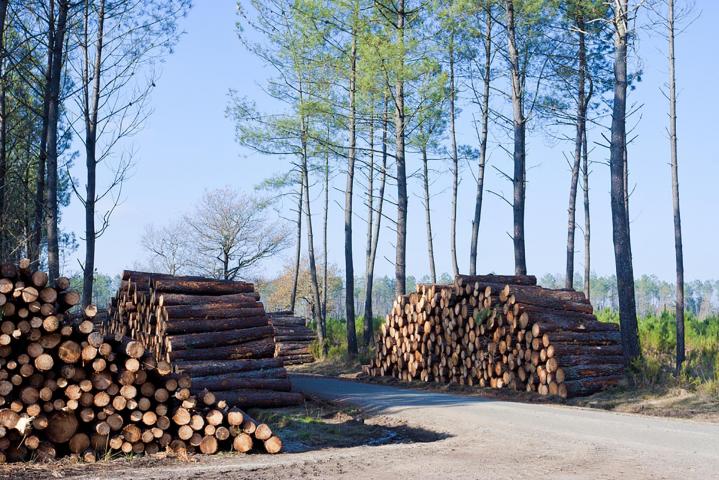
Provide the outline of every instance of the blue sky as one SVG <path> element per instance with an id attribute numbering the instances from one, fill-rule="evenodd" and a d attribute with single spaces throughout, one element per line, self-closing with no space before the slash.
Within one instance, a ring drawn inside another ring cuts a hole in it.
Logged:
<path id="1" fill-rule="evenodd" d="M 192 209 L 204 190 L 229 185 L 249 192 L 266 177 L 289 168 L 286 161 L 243 150 L 234 142 L 233 122 L 225 117 L 229 88 L 255 99 L 261 109 L 269 103 L 260 86 L 270 72 L 240 44 L 235 32 L 236 4 L 231 0 L 199 0 L 181 24 L 186 33 L 161 68 L 162 73 L 151 99 L 153 113 L 128 147 L 135 153 L 135 172 L 124 187 L 123 202 L 114 215 L 110 227 L 97 244 L 97 269 L 112 274 L 139 264 L 145 256 L 139 241 L 146 224 L 162 224 Z M 719 7 L 716 2 L 698 1 L 703 15 L 677 40 L 679 96 L 679 151 L 686 279 L 717 279 L 717 256 L 719 155 L 712 137 L 717 134 L 719 102 L 711 86 L 719 71 L 715 56 L 715 27 L 719 21 Z M 642 32 L 639 48 L 644 79 L 631 94 L 631 101 L 641 106 L 641 118 L 629 153 L 632 183 L 636 185 L 630 205 L 635 274 L 654 274 L 666 280 L 673 279 L 674 259 L 667 132 L 667 104 L 659 89 L 667 77 L 664 39 Z M 562 155 L 572 147 L 548 141 L 539 128 L 529 137 L 526 230 L 528 271 L 536 274 L 564 272 L 569 169 Z M 608 151 L 597 146 L 593 152 L 594 165 L 590 182 L 592 199 L 592 270 L 600 274 L 612 274 L 614 266 L 609 200 Z M 513 272 L 512 243 L 507 234 L 511 229 L 511 209 L 502 199 L 486 194 L 480 232 L 479 272 Z M 428 272 L 424 223 L 418 179 L 410 182 L 408 273 L 420 277 Z M 437 271 L 451 271 L 449 252 L 449 176 L 433 184 L 433 223 Z M 465 170 L 460 187 L 458 229 L 460 270 L 466 271 L 475 191 L 473 177 Z M 336 191 L 330 214 L 330 261 L 343 266 L 342 200 Z M 394 259 L 394 231 L 383 230 L 376 269 L 379 275 L 393 273 L 393 266 L 385 257 Z M 366 226 L 358 215 L 355 219 L 355 272 L 362 274 Z M 79 234 L 83 231 L 83 212 L 77 200 L 64 212 L 64 227 Z M 489 161 L 505 170 L 511 165 L 508 157 L 495 143 L 508 141 L 506 135 L 497 132 Z M 510 192 L 511 186 L 490 168 L 486 184 L 489 189 Z M 283 258 L 268 262 L 264 273 L 272 275 L 290 255 L 289 249 Z M 473 132 L 466 126 L 460 128 L 460 143 L 474 143 Z M 582 237 L 578 230 L 576 268 L 582 271 Z M 345 184 L 341 174 L 336 180 L 335 190 Z M 68 270 L 76 269 L 77 261 L 68 259 Z M 410 158 L 410 169 L 418 167 L 418 158 Z M 77 166 L 72 174 L 81 178 L 83 171 Z M 362 199 L 357 195 L 355 204 L 362 208 Z M 313 197 L 319 202 L 319 187 Z M 83 258 L 82 245 L 76 256 Z M 318 202 L 313 212 L 321 212 Z M 319 229 L 319 214 L 314 229 Z"/>

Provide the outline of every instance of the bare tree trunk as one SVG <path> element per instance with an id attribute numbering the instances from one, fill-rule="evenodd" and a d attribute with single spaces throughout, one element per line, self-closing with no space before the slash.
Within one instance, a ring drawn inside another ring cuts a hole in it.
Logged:
<path id="1" fill-rule="evenodd" d="M 566 258 L 565 288 L 572 289 L 574 285 L 574 263 L 576 219 L 576 202 L 580 165 L 581 167 L 582 152 L 587 104 L 585 98 L 586 53 L 584 20 L 580 14 L 576 20 L 576 27 L 578 34 L 578 81 L 576 129 L 574 159 L 572 167 L 568 211 L 568 224 Z"/>
<path id="2" fill-rule="evenodd" d="M 345 285 L 346 289 L 345 304 L 347 331 L 348 353 L 351 357 L 358 353 L 355 325 L 354 296 L 354 278 L 352 232 L 352 203 L 356 149 L 356 70 L 357 36 L 356 28 L 353 24 L 352 37 L 350 75 L 349 85 L 350 93 L 349 142 L 349 151 L 347 177 L 345 195 L 344 230 L 345 238 Z"/>
<path id="3" fill-rule="evenodd" d="M 514 9 L 514 0 L 506 0 L 508 46 L 511 69 L 513 117 L 514 127 L 514 149 L 513 153 L 514 165 L 513 188 L 513 237 L 515 264 L 515 273 L 519 275 L 527 274 L 525 250 L 525 241 L 524 218 L 525 211 L 526 143 L 526 120 L 524 116 L 523 97 L 523 88 L 520 71 L 519 56 L 516 44 Z"/>
<path id="4" fill-rule="evenodd" d="M 388 109 L 387 94 L 385 94 L 384 103 L 384 108 L 382 124 L 382 165 L 380 183 L 378 194 L 377 219 L 374 223 L 373 228 L 370 251 L 367 259 L 366 272 L 365 301 L 364 305 L 365 319 L 363 335 L 365 345 L 369 346 L 372 341 L 373 297 L 372 294 L 374 269 L 379 240 L 386 180 L 387 154 L 388 126 Z M 371 147 L 370 152 L 374 151 Z"/>
<path id="5" fill-rule="evenodd" d="M 626 125 L 627 58 L 628 0 L 614 0 L 615 29 L 614 97 L 612 117 L 610 159 L 611 189 L 611 202 L 613 233 L 621 331 L 624 356 L 627 364 L 640 355 L 636 309 L 630 236 L 628 226 L 628 213 L 626 208 L 625 173 Z"/>
<path id="6" fill-rule="evenodd" d="M 303 174 L 300 172 L 300 189 L 297 202 L 297 234 L 295 237 L 295 267 L 292 273 L 292 291 L 290 294 L 290 309 L 293 313 L 297 304 L 297 283 L 300 273 L 300 261 L 302 257 L 302 207 L 304 195 L 305 194 L 304 185 Z"/>
<path id="7" fill-rule="evenodd" d="M 374 156 L 374 105 L 373 103 L 370 114 L 369 135 L 369 161 L 367 189 L 367 230 L 365 254 L 365 289 L 371 283 L 369 279 L 371 263 L 373 231 L 374 221 L 374 177 L 375 173 Z M 369 346 L 372 335 L 372 316 L 371 306 L 369 313 L 366 309 L 366 304 L 367 294 L 365 291 L 365 308 L 363 318 L 363 346 Z M 369 330 L 369 342 L 367 337 Z M 374 102 L 371 98 L 369 102 Z"/>
<path id="8" fill-rule="evenodd" d="M 406 251 L 407 217 L 408 204 L 405 157 L 405 122 L 404 99 L 404 85 L 402 73 L 397 78 L 395 89 L 395 123 L 397 180 L 397 221 L 396 228 L 397 234 L 395 268 L 395 295 L 403 295 L 406 291 Z M 400 49 L 404 49 L 404 33 L 406 12 L 404 0 L 399 0 L 397 12 L 397 30 L 399 39 Z M 404 57 L 400 61 L 404 64 Z"/>
<path id="9" fill-rule="evenodd" d="M 86 306 L 92 303 L 96 238 L 95 217 L 96 195 L 96 168 L 97 164 L 96 155 L 97 130 L 98 114 L 102 73 L 102 57 L 104 41 L 104 28 L 105 0 L 100 0 L 97 16 L 97 34 L 92 79 L 90 75 L 90 60 L 88 50 L 89 38 L 88 34 L 90 21 L 89 16 L 89 3 L 85 2 L 84 30 L 85 34 L 83 84 L 84 91 L 85 139 L 87 178 L 85 206 L 85 221 L 86 255 L 83 267 L 83 290 L 82 305 Z M 92 81 L 92 92 L 90 92 L 90 85 Z"/>
<path id="10" fill-rule="evenodd" d="M 449 94 L 450 98 L 450 124 L 451 146 L 453 182 L 452 187 L 450 239 L 451 259 L 454 276 L 459 275 L 459 269 L 457 260 L 456 235 L 457 211 L 457 203 L 459 176 L 459 166 L 456 136 L 456 114 L 455 110 L 456 92 L 454 66 L 455 62 L 454 57 L 454 33 L 450 33 L 449 48 L 449 82 L 450 90 Z M 433 283 L 436 283 L 436 276 L 434 272 L 434 260 L 430 259 L 432 266 Z M 426 151 L 423 153 L 425 157 L 425 170 L 426 168 Z M 428 204 L 428 198 L 426 200 Z"/>
<path id="11" fill-rule="evenodd" d="M 677 142 L 676 86 L 675 51 L 674 45 L 675 31 L 674 0 L 668 0 L 668 12 L 667 19 L 669 46 L 668 45 L 669 67 L 669 117 L 670 123 L 669 127 L 672 185 L 672 193 L 676 271 L 676 297 L 675 301 L 676 341 L 676 376 L 680 374 L 685 357 L 684 318 L 684 276 L 683 253 L 679 192 Z"/>
<path id="12" fill-rule="evenodd" d="M 4 261 L 8 259 L 5 213 L 6 180 L 7 176 L 7 162 L 6 147 L 7 143 L 6 102 L 6 77 L 5 64 L 6 54 L 5 31 L 8 0 L 0 0 L 0 260 Z"/>
<path id="13" fill-rule="evenodd" d="M 589 185 L 589 171 L 588 144 L 586 128 L 585 124 L 583 140 L 583 166 L 582 171 L 583 175 L 584 211 L 584 289 L 584 293 L 588 301 L 590 300 L 591 280 L 591 229 L 590 208 Z"/>
<path id="14" fill-rule="evenodd" d="M 312 312 L 316 325 L 318 341 L 323 346 L 325 342 L 325 336 L 326 330 L 319 310 L 321 305 L 319 288 L 316 264 L 314 248 L 312 223 L 310 198 L 309 193 L 309 179 L 306 138 L 306 126 L 303 118 L 302 135 L 302 156 L 301 160 L 302 182 L 304 193 L 303 197 L 304 201 L 304 208 L 307 230 L 308 256 L 311 281 L 312 286 L 313 304 Z"/>
<path id="15" fill-rule="evenodd" d="M 47 63 L 44 77 L 43 94 L 42 130 L 41 134 L 35 189 L 35 198 L 32 233 L 28 255 L 34 267 L 39 268 L 41 252 L 42 237 L 46 206 L 46 194 L 45 190 L 46 182 L 47 147 L 48 123 L 48 117 L 50 97 L 49 90 L 53 56 L 53 46 L 55 34 L 54 13 L 54 0 L 49 0 L 47 44 Z"/>
<path id="16" fill-rule="evenodd" d="M 423 166 L 423 184 L 424 200 L 425 218 L 427 237 L 428 258 L 432 283 L 437 283 L 437 279 L 433 249 L 433 239 L 431 221 L 430 199 L 427 148 L 424 144 L 421 150 Z"/>
<path id="17" fill-rule="evenodd" d="M 482 205 L 488 134 L 489 114 L 489 100 L 491 77 L 492 45 L 492 27 L 491 6 L 490 2 L 486 2 L 484 7 L 485 11 L 486 28 L 485 39 L 485 56 L 482 101 L 482 105 L 481 134 L 479 140 L 479 160 L 477 180 L 477 189 L 475 201 L 475 207 L 472 227 L 470 253 L 470 263 L 469 267 L 470 275 L 476 275 L 478 243 L 478 236 L 481 217 Z"/>
<path id="18" fill-rule="evenodd" d="M 327 313 L 328 279 L 328 222 L 329 200 L 329 149 L 326 149 L 325 154 L 324 177 L 324 199 L 323 232 L 323 282 L 322 297 L 321 318 L 324 329 L 326 325 Z M 329 141 L 330 129 L 328 124 L 327 135 Z M 328 346 L 324 344 L 325 354 Z"/>
<path id="19" fill-rule="evenodd" d="M 58 128 L 64 40 L 66 31 L 68 12 L 70 5 L 70 0 L 59 0 L 59 6 L 57 24 L 52 47 L 52 68 L 50 77 L 49 88 L 48 126 L 47 137 L 47 200 L 46 223 L 48 250 L 48 270 L 49 276 L 53 281 L 60 276 L 58 226 L 59 219 L 58 214 L 59 209 L 58 202 Z"/>
<path id="20" fill-rule="evenodd" d="M 297 227 L 296 242 L 295 256 L 292 287 L 290 301 L 290 311 L 295 312 L 299 272 L 300 271 L 301 253 L 302 218 L 303 208 L 304 184 L 302 179 L 304 174 L 301 172 L 301 180 L 299 185 L 299 189 L 297 209 L 297 216 L 296 223 Z"/>

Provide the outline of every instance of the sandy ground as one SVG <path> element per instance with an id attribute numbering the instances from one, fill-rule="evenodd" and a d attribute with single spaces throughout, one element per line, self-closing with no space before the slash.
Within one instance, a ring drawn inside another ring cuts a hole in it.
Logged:
<path id="1" fill-rule="evenodd" d="M 335 479 L 481 479 L 547 478 L 636 479 L 714 478 L 719 470 L 719 425 L 700 421 L 662 418 L 567 406 L 523 403 L 431 392 L 294 374 L 293 385 L 310 395 L 361 408 L 363 418 L 352 417 L 351 422 L 336 421 L 335 433 L 355 435 L 358 424 L 410 433 L 400 442 L 378 445 L 367 439 L 361 439 L 342 448 L 328 448 L 321 442 L 308 449 L 277 455 L 224 455 L 212 457 L 199 456 L 188 462 L 142 458 L 95 465 L 67 465 L 62 468 L 25 470 L 22 478 L 50 478 L 221 479 L 241 478 L 286 480 L 302 478 Z M 18 471 L 13 476 L 7 470 L 5 478 L 17 477 Z"/>

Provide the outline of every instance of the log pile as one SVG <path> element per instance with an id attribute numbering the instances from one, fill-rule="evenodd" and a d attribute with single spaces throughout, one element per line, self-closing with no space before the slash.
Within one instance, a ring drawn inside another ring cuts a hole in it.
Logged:
<path id="1" fill-rule="evenodd" d="M 67 278 L 59 278 L 49 286 L 46 273 L 31 271 L 29 261 L 21 260 L 19 266 L 4 264 L 0 270 L 0 303 L 2 311 L 0 342 L 0 461 L 47 460 L 70 454 L 91 462 L 108 452 L 151 453 L 168 450 L 211 454 L 221 450 L 246 452 L 256 447 L 273 454 L 279 452 L 283 444 L 267 425 L 259 423 L 227 401 L 218 398 L 207 390 L 196 391 L 188 374 L 172 374 L 169 364 L 149 354 L 141 343 L 119 335 L 103 335 L 94 328 L 98 310 L 91 304 L 78 315 L 67 311 L 81 300 L 79 295 L 70 289 Z"/>
<path id="2" fill-rule="evenodd" d="M 273 359 L 276 348 L 273 329 L 252 283 L 225 281 L 195 277 L 124 271 L 120 288 L 111 305 L 108 333 L 126 335 L 138 341 L 159 360 L 170 362 L 174 371 L 188 373 L 192 378 L 195 392 L 206 388 L 218 398 L 243 407 L 271 407 L 301 404 L 304 399 L 300 393 L 293 392 L 281 359 Z"/>
<path id="3" fill-rule="evenodd" d="M 538 287 L 534 276 L 471 276 L 459 275 L 453 285 L 417 285 L 417 291 L 397 298 L 378 335 L 376 356 L 365 370 L 371 376 L 393 376 L 405 381 L 416 380 L 531 391 L 544 395 L 583 396 L 622 382 L 624 373 L 620 333 L 616 325 L 599 322 L 593 314 L 592 306 L 582 293 L 571 290 L 555 290 Z"/>
<path id="4" fill-rule="evenodd" d="M 314 358 L 310 351 L 310 344 L 317 339 L 315 332 L 306 326 L 306 321 L 304 318 L 295 316 L 293 312 L 287 311 L 269 312 L 268 314 L 270 323 L 273 329 L 275 344 L 275 351 L 274 356 L 281 358 L 285 365 L 291 365 L 309 363 L 314 362 Z"/>

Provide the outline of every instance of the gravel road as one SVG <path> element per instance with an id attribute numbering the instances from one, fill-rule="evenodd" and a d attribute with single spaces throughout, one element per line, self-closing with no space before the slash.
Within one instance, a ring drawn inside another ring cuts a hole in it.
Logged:
<path id="1" fill-rule="evenodd" d="M 539 476 L 546 478 L 667 478 L 719 478 L 719 424 L 618 413 L 573 407 L 516 403 L 428 392 L 296 374 L 292 379 L 294 388 L 327 400 L 345 402 L 362 407 L 370 412 L 403 421 L 409 425 L 446 433 L 450 437 L 434 443 L 399 446 L 376 447 L 373 454 L 363 453 L 360 448 L 352 468 L 359 468 L 362 478 L 400 478 L 405 475 L 423 478 L 523 478 Z M 348 471 L 347 478 L 355 475 Z"/>

